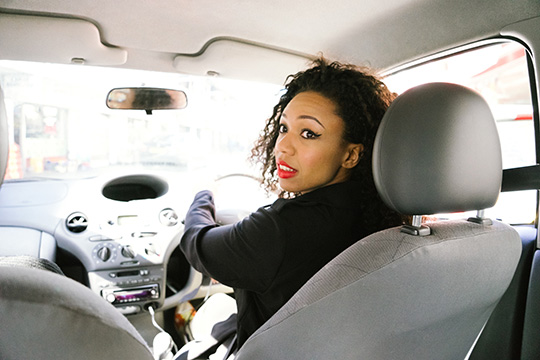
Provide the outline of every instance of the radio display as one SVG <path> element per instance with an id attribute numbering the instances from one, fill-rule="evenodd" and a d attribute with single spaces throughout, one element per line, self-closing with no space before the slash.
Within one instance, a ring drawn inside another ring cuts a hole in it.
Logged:
<path id="1" fill-rule="evenodd" d="M 117 302 L 118 301 L 135 301 L 140 299 L 153 298 L 151 290 L 147 289 L 149 290 L 142 290 L 138 292 L 128 292 L 122 293 L 120 292 L 115 294 Z"/>
<path id="2" fill-rule="evenodd" d="M 160 295 L 159 291 L 159 287 L 156 283 L 148 286 L 136 288 L 126 289 L 105 289 L 102 291 L 102 295 L 105 299 L 114 304 L 119 304 L 142 301 L 146 301 L 151 300 L 158 299 Z"/>
<path id="3" fill-rule="evenodd" d="M 138 216 L 136 215 L 126 215 L 124 216 L 118 216 L 117 221 L 118 225 L 124 226 L 125 225 L 133 225 L 137 223 L 138 221 Z"/>

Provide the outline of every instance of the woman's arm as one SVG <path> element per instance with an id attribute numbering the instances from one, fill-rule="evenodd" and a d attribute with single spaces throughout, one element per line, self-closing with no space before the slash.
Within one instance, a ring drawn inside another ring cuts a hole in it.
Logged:
<path id="1" fill-rule="evenodd" d="M 215 220 L 215 209 L 212 192 L 208 191 L 203 191 L 197 194 L 186 216 L 185 223 L 185 231 L 180 243 L 180 247 L 187 259 L 194 268 L 229 286 L 260 292 L 264 291 L 271 283 L 282 261 L 284 250 L 284 234 L 281 233 L 278 214 L 271 209 L 262 208 L 245 219 L 233 225 L 219 226 Z"/>

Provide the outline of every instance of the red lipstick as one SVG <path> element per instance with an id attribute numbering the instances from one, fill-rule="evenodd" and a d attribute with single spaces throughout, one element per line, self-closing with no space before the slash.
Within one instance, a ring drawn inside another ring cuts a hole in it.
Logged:
<path id="1" fill-rule="evenodd" d="M 285 162 L 281 160 L 277 160 L 277 167 L 278 177 L 282 179 L 287 179 L 293 177 L 297 174 L 298 171 L 290 166 Z"/>

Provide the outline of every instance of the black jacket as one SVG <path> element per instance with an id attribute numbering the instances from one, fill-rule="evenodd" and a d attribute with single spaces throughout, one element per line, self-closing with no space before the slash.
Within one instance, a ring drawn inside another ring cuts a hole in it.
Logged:
<path id="1" fill-rule="evenodd" d="M 279 199 L 270 206 L 261 208 L 242 221 L 232 225 L 218 226 L 215 221 L 215 211 L 212 193 L 208 191 L 198 193 L 185 218 L 185 232 L 181 240 L 180 246 L 190 264 L 199 271 L 221 282 L 234 288 L 238 307 L 238 341 L 241 346 L 252 333 L 274 314 L 307 280 L 332 259 L 356 241 L 380 229 L 377 221 L 365 221 L 365 217 L 377 218 L 377 214 L 365 213 L 370 202 L 381 203 L 376 194 L 369 198 L 362 194 L 359 184 L 351 181 L 324 187 L 292 199 Z"/>

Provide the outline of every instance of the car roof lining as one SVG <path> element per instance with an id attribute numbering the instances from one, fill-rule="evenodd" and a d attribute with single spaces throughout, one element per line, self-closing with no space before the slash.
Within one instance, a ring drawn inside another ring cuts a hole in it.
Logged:
<path id="1" fill-rule="evenodd" d="M 198 1 L 196 5 L 190 2 L 151 2 L 131 0 L 120 0 L 113 2 L 97 0 L 43 2 L 38 0 L 30 0 L 23 2 L 8 2 L 0 7 L 0 13 L 28 13 L 84 19 L 98 31 L 101 45 L 108 53 L 101 64 L 112 64 L 120 52 L 127 51 L 127 61 L 115 66 L 203 74 L 209 71 L 248 78 L 259 72 L 267 72 L 269 66 L 280 69 L 272 76 L 268 74 L 262 77 L 276 83 L 284 83 L 283 74 L 294 73 L 303 57 L 310 58 L 320 53 L 329 58 L 385 70 L 436 52 L 470 42 L 499 35 L 501 30 L 509 24 L 540 15 L 540 2 L 525 0 L 494 0 L 487 2 L 432 0 L 361 1 L 343 0 L 338 4 L 329 4 L 325 1 L 301 0 L 291 2 L 286 0 L 266 1 L 239 1 L 217 2 L 209 0 Z M 0 49 L 0 58 L 26 58 L 30 55 L 11 48 Z M 59 27 L 54 36 L 64 38 L 69 48 L 77 45 L 70 34 L 63 34 Z M 1 32 L 1 43 L 22 41 L 11 33 Z M 54 53 L 63 49 L 42 49 L 42 57 L 56 59 Z M 100 45 L 92 38 L 86 46 L 95 48 Z M 272 61 L 264 61 L 264 57 L 271 53 Z M 218 41 L 214 39 L 234 39 L 234 41 Z"/>
<path id="2" fill-rule="evenodd" d="M 84 20 L 55 17 L 54 18 L 30 15 L 4 14 L 0 13 L 0 33 L 10 35 L 2 38 L 2 44 L 0 48 L 0 55 L 1 59 L 16 60 L 20 59 L 59 63 L 82 63 L 92 65 L 121 65 L 126 63 L 128 51 L 104 45 L 101 41 L 99 32 L 96 26 L 90 22 Z M 20 46 L 21 42 L 25 42 L 26 46 Z"/>
<path id="3" fill-rule="evenodd" d="M 222 37 L 210 40 L 197 54 L 179 54 L 174 59 L 174 67 L 180 72 L 198 75 L 223 75 L 224 77 L 265 82 L 283 81 L 291 71 L 295 72 L 304 69 L 310 61 L 315 59 L 315 56 L 295 52 L 284 49 L 279 49 L 260 44 L 244 41 L 240 39 Z M 250 61 L 240 68 L 236 65 L 249 57 L 253 57 L 256 61 Z M 283 72 L 282 67 L 273 66 L 273 64 L 287 62 L 287 72 Z"/>

